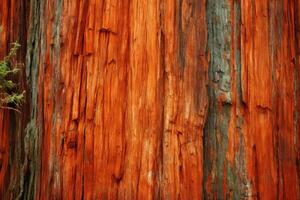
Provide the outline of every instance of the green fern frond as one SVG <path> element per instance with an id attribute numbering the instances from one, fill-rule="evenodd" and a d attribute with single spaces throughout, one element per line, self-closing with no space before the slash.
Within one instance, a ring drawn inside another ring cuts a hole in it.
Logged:
<path id="1" fill-rule="evenodd" d="M 20 46 L 21 45 L 16 42 L 11 44 L 11 48 L 7 56 L 4 57 L 3 60 L 0 60 L 0 108 L 4 109 L 8 109 L 12 110 L 19 111 L 18 109 L 22 104 L 24 101 L 25 91 L 20 92 L 17 87 L 18 83 L 14 82 L 14 76 L 15 76 L 20 72 L 20 68 L 18 68 L 18 66 L 14 61 Z M 1 26 L 0 28 L 0 33 L 1 31 Z"/>

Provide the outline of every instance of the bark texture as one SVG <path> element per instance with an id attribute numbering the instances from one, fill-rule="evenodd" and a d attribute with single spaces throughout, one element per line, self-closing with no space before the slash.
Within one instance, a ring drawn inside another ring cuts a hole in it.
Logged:
<path id="1" fill-rule="evenodd" d="M 300 199 L 300 129 L 299 125 L 300 99 L 299 81 L 300 75 L 300 0 L 121 0 L 2 0 L 0 7 L 0 24 L 4 30 L 0 36 L 0 57 L 4 56 L 11 42 L 19 40 L 22 45 L 19 58 L 25 65 L 24 76 L 20 78 L 22 87 L 27 82 L 27 101 L 20 115 L 7 111 L 0 111 L 0 199 Z"/>
<path id="2" fill-rule="evenodd" d="M 29 108 L 28 99 L 21 110 L 21 113 L 11 112 L 9 110 L 1 109 L 0 112 L 0 199 L 15 199 L 23 186 L 23 181 L 27 175 L 23 173 L 27 164 L 25 164 L 24 159 L 26 149 L 24 145 L 25 130 L 28 120 Z M 27 42 L 28 24 L 29 5 L 27 1 L 11 0 L 2 0 L 0 4 L 0 26 L 2 30 L 0 33 L 0 61 L 8 52 L 11 47 L 11 43 L 16 42 L 20 43 L 22 45 L 18 52 L 17 61 L 21 63 L 25 63 L 26 47 Z M 19 77 L 16 77 L 19 83 L 19 87 L 22 91 L 26 86 L 25 64 L 23 67 Z"/>

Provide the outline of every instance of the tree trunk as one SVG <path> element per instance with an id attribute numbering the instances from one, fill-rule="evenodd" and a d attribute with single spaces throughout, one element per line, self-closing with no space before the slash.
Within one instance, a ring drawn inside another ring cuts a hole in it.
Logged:
<path id="1" fill-rule="evenodd" d="M 21 86 L 26 87 L 27 99 L 20 114 L 5 110 L 0 110 L 0 199 L 300 199 L 300 101 L 300 41 L 300 0 L 154 0 L 150 1 L 132 0 L 2 0 L 0 7 L 0 24 L 3 28 L 0 38 L 0 59 L 7 53 L 10 43 L 17 40 L 23 45 L 17 58 L 24 63 L 24 74 L 20 79 Z"/>
<path id="2" fill-rule="evenodd" d="M 26 150 L 24 146 L 24 139 L 26 135 L 25 129 L 27 124 L 30 112 L 29 100 L 26 100 L 26 102 L 22 108 L 20 113 L 9 111 L 11 110 L 0 109 L 0 199 L 15 199 L 18 195 L 25 179 L 26 179 L 26 175 L 23 169 L 27 168 L 24 158 Z M 29 15 L 29 2 L 25 0 L 1 0 L 0 7 L 0 26 L 2 30 L 0 33 L 0 61 L 7 54 L 11 46 L 11 43 L 16 42 L 22 44 L 17 56 L 17 61 L 25 64 L 27 32 Z M 17 81 L 20 88 L 26 88 L 26 79 L 25 70 L 22 70 L 18 81 Z M 30 94 L 30 87 L 26 93 Z M 22 69 L 25 69 L 25 65 L 22 65 Z"/>

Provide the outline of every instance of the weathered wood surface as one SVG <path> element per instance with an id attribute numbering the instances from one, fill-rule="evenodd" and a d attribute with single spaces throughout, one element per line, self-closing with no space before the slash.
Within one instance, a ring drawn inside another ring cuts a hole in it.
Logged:
<path id="1" fill-rule="evenodd" d="M 1 44 L 0 56 L 4 55 L 10 42 L 18 39 L 23 45 L 19 57 L 26 65 L 28 99 L 21 117 L 7 111 L 0 111 L 0 197 L 6 199 L 115 199 L 300 199 L 300 130 L 299 112 L 300 44 L 299 40 L 300 20 L 300 3 L 296 0 L 156 0 L 149 1 L 131 0 L 34 0 L 26 1 L 2 0 L 0 7 L 0 24 L 5 30 L 0 36 Z"/>
<path id="2" fill-rule="evenodd" d="M 26 102 L 23 108 L 21 108 L 21 114 L 7 110 L 0 109 L 0 199 L 15 199 L 18 195 L 23 184 L 22 182 L 27 175 L 24 174 L 26 167 L 24 160 L 26 149 L 24 146 L 25 128 L 27 124 L 29 111 L 29 106 Z M 2 60 L 9 50 L 11 42 L 17 42 L 21 44 L 17 57 L 17 61 L 21 63 L 25 63 L 27 32 L 27 25 L 29 10 L 29 2 L 16 0 L 1 0 L 0 5 L 0 27 L 3 29 L 0 32 L 0 59 Z M 25 66 L 22 66 L 22 70 L 19 77 L 19 86 L 21 90 L 25 87 L 26 83 Z"/>

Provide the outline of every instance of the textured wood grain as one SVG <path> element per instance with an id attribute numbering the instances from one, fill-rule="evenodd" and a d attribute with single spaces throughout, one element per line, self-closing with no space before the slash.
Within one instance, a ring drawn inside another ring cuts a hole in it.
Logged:
<path id="1" fill-rule="evenodd" d="M 114 199 L 118 197 L 129 199 L 178 198 L 200 198 L 202 177 L 202 135 L 201 130 L 204 125 L 207 98 L 205 86 L 207 70 L 205 58 L 206 44 L 206 27 L 204 2 L 183 2 L 175 4 L 171 1 L 163 2 L 156 1 L 142 2 L 134 1 L 97 1 L 93 2 L 47 1 L 39 5 L 42 9 L 40 22 L 41 42 L 38 52 L 39 56 L 38 69 L 37 119 L 40 123 L 36 126 L 41 146 L 40 175 L 37 186 L 36 197 L 75 199 L 83 197 L 89 199 Z M 48 12 L 56 9 L 56 13 Z"/>
<path id="2" fill-rule="evenodd" d="M 20 184 L 24 179 L 25 174 L 24 173 L 23 166 L 25 150 L 23 141 L 25 134 L 25 129 L 27 122 L 29 112 L 27 103 L 25 103 L 23 108 L 21 108 L 21 114 L 2 109 L 0 111 L 0 199 L 15 199 L 21 190 L 22 184 Z M 0 26 L 2 30 L 0 33 L 0 57 L 1 61 L 8 52 L 11 47 L 11 42 L 17 42 L 22 45 L 18 52 L 16 62 L 24 63 L 26 54 L 27 26 L 28 13 L 29 11 L 27 1 L 3 0 L 0 4 Z M 15 78 L 19 80 L 19 89 L 21 90 L 25 89 L 26 79 L 25 70 L 25 66 L 20 66 L 21 68 L 20 76 Z"/>
<path id="3" fill-rule="evenodd" d="M 5 0 L 0 7 L 0 22 L 4 27 L 4 33 L 1 37 L 1 57 L 6 52 L 9 42 L 19 38 L 24 46 L 19 57 L 26 65 L 28 100 L 24 107 L 23 116 L 15 117 L 14 113 L 0 112 L 0 195 L 5 199 L 103 199 L 300 199 L 299 82 L 300 78 L 299 55 L 300 2 L 296 0 L 164 0 L 121 0 L 41 0 L 19 1 Z M 18 26 L 12 26 L 12 19 Z"/>

